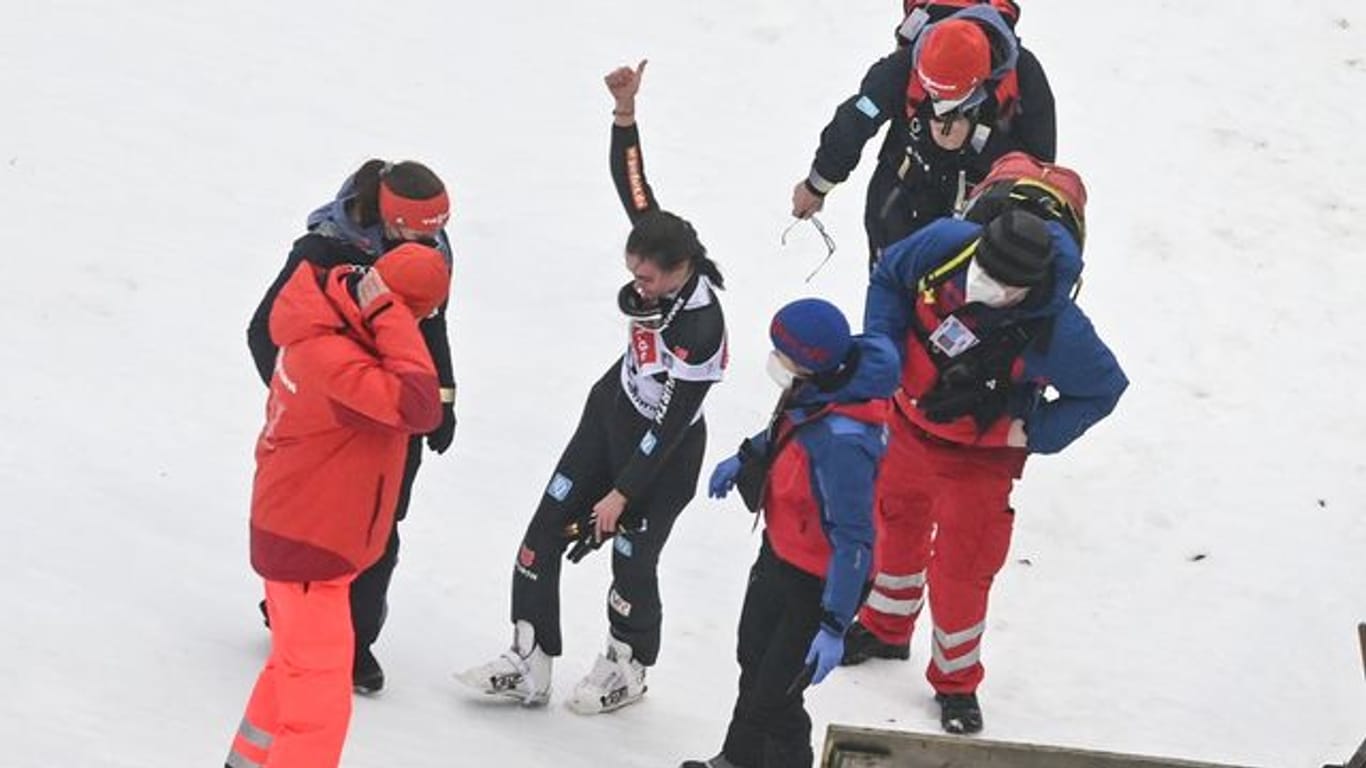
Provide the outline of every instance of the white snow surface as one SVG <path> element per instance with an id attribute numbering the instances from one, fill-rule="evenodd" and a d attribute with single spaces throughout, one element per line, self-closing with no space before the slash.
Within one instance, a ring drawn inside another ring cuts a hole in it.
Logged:
<path id="1" fill-rule="evenodd" d="M 461 392 L 456 447 L 425 459 L 378 652 L 390 677 L 383 696 L 356 701 L 344 766 L 666 766 L 717 751 L 735 694 L 734 625 L 758 538 L 738 500 L 695 500 L 681 518 L 660 569 L 666 612 L 664 648 L 644 703 L 606 717 L 579 718 L 560 702 L 604 644 L 607 557 L 565 569 L 560 698 L 543 710 L 501 706 L 459 688 L 449 674 L 495 655 L 510 642 L 509 579 L 518 541 L 593 380 L 623 348 L 625 326 L 614 305 L 627 226 L 606 172 L 610 101 L 600 77 L 615 65 L 651 58 L 638 111 L 650 176 L 664 205 L 691 219 L 725 272 L 733 367 L 708 400 L 709 466 L 761 425 L 776 392 L 763 374 L 767 317 L 786 300 L 818 292 L 861 316 L 865 278 L 861 207 L 873 144 L 854 178 L 831 195 L 824 218 L 840 250 L 809 286 L 802 280 L 824 253 L 809 227 L 780 249 L 792 184 L 806 172 L 819 131 L 871 62 L 890 49 L 898 3 L 836 0 L 524 3 L 52 1 L 11 3 L 0 32 L 0 199 L 6 233 L 0 301 L 0 584 L 0 766 L 219 766 L 269 644 L 254 606 L 262 589 L 246 558 L 252 449 L 265 401 L 244 343 L 246 321 L 311 211 L 367 156 L 423 159 L 454 191 L 455 276 L 452 333 Z M 1352 626 L 1366 615 L 1366 421 L 1363 416 L 1366 206 L 1366 13 L 1359 3 L 1026 1 L 1020 31 L 1047 68 L 1058 100 L 1060 159 L 1082 171 L 1091 192 L 1084 306 L 1134 382 L 1115 414 L 1062 455 L 1034 459 L 1017 491 L 1018 521 L 1011 557 L 993 592 L 982 694 L 988 737 L 1265 766 L 1312 766 L 1350 754 L 1364 734 L 1366 698 Z M 808 695 L 818 742 L 830 721 L 936 732 L 922 631 L 911 662 L 840 670 Z"/>

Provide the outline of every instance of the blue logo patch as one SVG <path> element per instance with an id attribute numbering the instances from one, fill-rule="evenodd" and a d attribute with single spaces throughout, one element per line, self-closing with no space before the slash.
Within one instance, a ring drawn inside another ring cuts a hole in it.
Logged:
<path id="1" fill-rule="evenodd" d="M 643 437 L 639 445 L 640 452 L 647 456 L 651 455 L 657 446 L 658 440 L 653 431 L 649 431 Z"/>
<path id="2" fill-rule="evenodd" d="M 573 486 L 573 481 L 560 473 L 556 473 L 553 477 L 547 489 L 547 494 L 552 498 L 560 502 L 565 501 Z"/>
<path id="3" fill-rule="evenodd" d="M 861 96 L 856 103 L 856 107 L 868 117 L 875 120 L 879 115 L 880 111 L 878 107 L 871 99 L 866 96 Z"/>
<path id="4" fill-rule="evenodd" d="M 622 534 L 618 534 L 614 539 L 614 547 L 616 551 L 624 557 L 629 558 L 633 556 L 633 544 Z"/>

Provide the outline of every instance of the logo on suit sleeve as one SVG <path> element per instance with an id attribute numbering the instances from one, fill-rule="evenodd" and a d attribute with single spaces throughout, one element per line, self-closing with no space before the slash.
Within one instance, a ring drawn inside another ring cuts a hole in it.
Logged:
<path id="1" fill-rule="evenodd" d="M 554 475 L 547 489 L 547 495 L 559 502 L 564 502 L 572 489 L 574 481 L 562 474 L 557 472 Z"/>

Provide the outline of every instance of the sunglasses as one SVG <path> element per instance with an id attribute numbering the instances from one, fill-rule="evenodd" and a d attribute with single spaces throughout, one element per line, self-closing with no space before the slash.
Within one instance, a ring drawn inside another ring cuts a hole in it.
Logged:
<path id="1" fill-rule="evenodd" d="M 809 283 L 824 267 L 830 260 L 837 249 L 834 239 L 829 235 L 822 222 L 816 216 L 812 215 L 806 219 L 796 219 L 781 232 L 780 239 L 780 244 L 786 247 L 788 234 L 799 224 L 803 221 L 809 221 L 819 234 L 822 239 L 827 250 L 826 256 L 806 278 L 804 282 Z"/>

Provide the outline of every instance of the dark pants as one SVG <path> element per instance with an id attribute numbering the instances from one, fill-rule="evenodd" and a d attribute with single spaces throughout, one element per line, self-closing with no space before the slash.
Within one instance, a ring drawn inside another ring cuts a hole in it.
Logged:
<path id="1" fill-rule="evenodd" d="M 737 656 L 741 671 L 738 696 L 723 747 L 724 757 L 741 768 L 810 768 L 814 759 L 811 743 L 811 719 L 803 707 L 806 684 L 792 685 L 803 674 L 806 654 L 819 629 L 822 613 L 823 580 L 800 570 L 776 557 L 766 539 L 752 568 L 739 624 Z"/>
<path id="2" fill-rule="evenodd" d="M 413 484 L 422 459 L 423 439 L 422 435 L 414 435 L 409 442 L 402 482 L 398 498 L 394 527 L 390 533 L 385 551 L 378 560 L 356 577 L 350 588 L 351 618 L 355 636 L 355 651 L 357 656 L 376 642 L 387 615 L 387 594 L 393 572 L 397 564 L 400 541 L 397 523 L 406 517 Z"/>
<path id="3" fill-rule="evenodd" d="M 513 575 L 511 620 L 527 620 L 534 626 L 537 643 L 552 657 L 562 653 L 559 596 L 559 585 L 562 557 L 571 541 L 563 535 L 567 523 L 587 520 L 593 506 L 612 490 L 614 479 L 639 445 L 652 423 L 638 414 L 622 394 L 614 376 L 606 376 L 593 387 L 576 431 L 564 450 L 522 541 Z M 700 420 L 687 431 L 643 496 L 629 501 L 622 522 L 633 531 L 615 536 L 605 545 L 612 548 L 613 581 L 608 594 L 607 611 L 612 636 L 632 647 L 633 657 L 648 666 L 655 662 L 659 651 L 662 613 L 657 574 L 658 560 L 678 515 L 694 496 L 705 449 L 706 425 Z"/>

